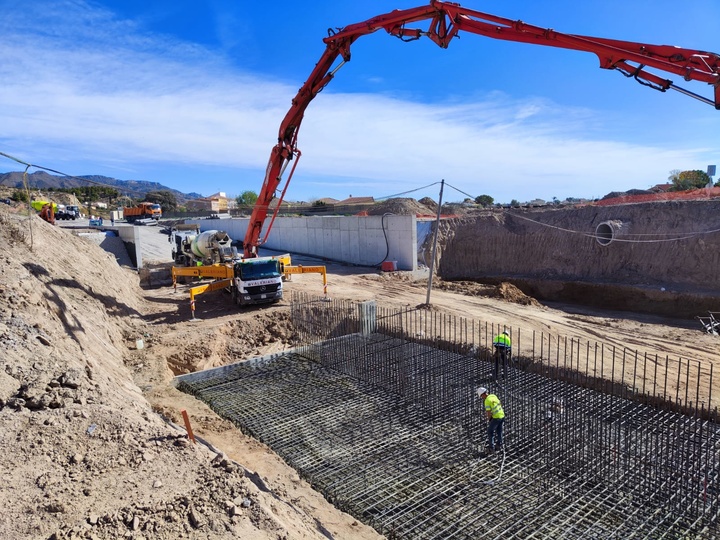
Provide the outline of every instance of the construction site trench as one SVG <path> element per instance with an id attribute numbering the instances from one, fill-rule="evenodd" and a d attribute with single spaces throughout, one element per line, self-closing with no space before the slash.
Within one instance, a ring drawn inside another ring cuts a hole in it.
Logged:
<path id="1" fill-rule="evenodd" d="M 322 283 L 313 275 L 293 276 L 287 299 L 276 305 L 238 310 L 222 292 L 200 296 L 193 321 L 185 291 L 154 282 L 140 289 L 137 272 L 119 266 L 116 258 L 85 239 L 34 218 L 30 236 L 26 217 L 2 214 L 1 234 L 8 247 L 0 276 L 0 345 L 3 349 L 0 413 L 7 436 L 0 441 L 0 459 L 7 476 L 0 497 L 9 510 L 0 522 L 0 536 L 11 538 L 235 538 L 714 538 L 718 536 L 719 391 L 717 380 L 718 337 L 706 334 L 693 318 L 667 318 L 648 313 L 596 311 L 593 307 L 538 301 L 504 280 L 495 285 L 437 279 L 430 306 L 423 306 L 428 281 L 409 274 L 328 264 L 330 302 L 322 301 Z M 505 452 L 481 459 L 485 426 L 473 389 L 485 384 L 503 400 L 508 415 Z M 512 330 L 516 358 L 503 381 L 491 381 L 490 342 L 500 327 Z M 489 493 L 501 500 L 502 511 L 486 512 Z M 181 411 L 185 411 L 199 444 L 189 441 Z M 445 250 L 459 233 L 456 229 L 444 235 Z M 168 265 L 161 252 L 148 267 Z"/>
<path id="2" fill-rule="evenodd" d="M 291 308 L 293 322 L 306 344 L 295 350 L 178 378 L 179 388 L 198 397 L 249 434 L 268 444 L 330 501 L 391 538 L 621 538 L 653 538 L 660 529 L 666 538 L 710 538 L 717 533 L 720 508 L 720 426 L 717 414 L 689 406 L 682 410 L 672 388 L 646 387 L 637 375 L 652 368 L 635 357 L 633 375 L 614 382 L 603 370 L 621 359 L 605 352 L 560 358 L 517 358 L 495 379 L 484 327 L 468 334 L 463 322 L 431 312 L 380 309 L 373 303 L 327 303 L 318 298 L 297 297 Z M 503 450 L 487 456 L 477 451 L 485 447 L 485 421 L 474 389 L 481 385 L 494 389 L 510 413 Z M 479 512 L 491 494 L 495 507 L 491 513 Z M 691 381 L 682 377 L 683 367 L 677 365 L 681 388 L 689 389 Z M 698 364 L 691 366 L 702 377 L 712 377 Z M 438 333 L 427 339 L 428 328 Z"/>

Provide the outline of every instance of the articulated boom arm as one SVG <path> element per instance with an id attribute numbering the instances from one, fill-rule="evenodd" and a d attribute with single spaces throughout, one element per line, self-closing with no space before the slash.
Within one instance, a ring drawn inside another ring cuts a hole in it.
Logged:
<path id="1" fill-rule="evenodd" d="M 720 110 L 720 54 L 686 49 L 665 45 L 653 45 L 562 33 L 464 8 L 455 3 L 432 0 L 429 5 L 403 10 L 397 10 L 333 32 L 325 39 L 326 49 L 305 84 L 301 87 L 280 127 L 277 145 L 272 150 L 261 192 L 252 213 L 244 242 L 245 257 L 255 256 L 257 247 L 262 244 L 260 235 L 269 207 L 289 162 L 300 155 L 297 145 L 298 132 L 305 110 L 314 97 L 331 81 L 339 68 L 350 60 L 350 48 L 356 39 L 381 29 L 407 42 L 426 36 L 442 48 L 447 48 L 450 42 L 461 30 L 497 39 L 596 53 L 602 69 L 615 69 L 643 84 L 662 91 L 672 89 L 709 104 Z M 707 83 L 714 87 L 714 98 L 710 99 L 676 86 L 670 81 L 650 72 L 647 68 L 663 71 L 683 77 L 687 81 L 698 81 Z M 428 20 L 428 30 L 408 28 L 410 24 Z M 280 198 L 280 203 L 297 164 L 297 159 Z M 333 67 L 338 57 L 342 57 L 342 62 Z M 269 234 L 272 221 L 265 235 Z"/>

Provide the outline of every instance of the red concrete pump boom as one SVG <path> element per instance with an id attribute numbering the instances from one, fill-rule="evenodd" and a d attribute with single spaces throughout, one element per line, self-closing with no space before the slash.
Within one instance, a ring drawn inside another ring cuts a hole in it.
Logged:
<path id="1" fill-rule="evenodd" d="M 432 0 L 429 5 L 403 10 L 396 10 L 330 33 L 324 40 L 326 48 L 311 74 L 292 101 L 292 106 L 281 123 L 277 145 L 272 149 L 262 188 L 252 213 L 244 241 L 244 257 L 257 257 L 257 247 L 265 242 L 260 236 L 269 208 L 289 161 L 301 157 L 297 145 L 298 132 L 305 111 L 311 101 L 333 78 L 340 67 L 350 60 L 350 48 L 356 39 L 381 29 L 404 41 L 416 40 L 426 36 L 442 48 L 447 48 L 450 42 L 461 30 L 497 39 L 596 53 L 602 69 L 614 69 L 646 86 L 662 91 L 672 89 L 709 104 L 720 110 L 720 55 L 712 53 L 664 45 L 653 45 L 562 33 L 464 8 L 455 3 Z M 714 87 L 714 100 L 676 86 L 673 82 L 650 72 L 647 67 L 681 76 L 687 81 L 698 81 L 707 83 Z M 410 28 L 406 25 L 429 20 L 428 30 Z M 279 200 L 281 203 L 297 163 L 296 159 Z M 265 234 L 266 240 L 280 204 L 279 203 Z M 333 68 L 338 57 L 343 60 Z"/>

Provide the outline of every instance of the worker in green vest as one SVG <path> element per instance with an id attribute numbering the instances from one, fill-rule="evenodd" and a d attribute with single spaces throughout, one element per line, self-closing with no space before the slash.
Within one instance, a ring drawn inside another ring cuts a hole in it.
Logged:
<path id="1" fill-rule="evenodd" d="M 511 357 L 511 339 L 508 331 L 504 331 L 497 335 L 493 340 L 495 362 L 494 375 L 494 380 L 498 380 L 500 368 L 500 363 L 502 363 L 503 369 L 503 378 L 507 378 L 507 365 Z"/>
<path id="2" fill-rule="evenodd" d="M 501 403 L 498 397 L 494 394 L 490 394 L 487 388 L 481 387 L 476 390 L 477 395 L 483 402 L 486 415 L 489 422 L 487 431 L 488 445 L 487 453 L 503 449 L 503 429 L 505 418 L 505 414 Z"/>

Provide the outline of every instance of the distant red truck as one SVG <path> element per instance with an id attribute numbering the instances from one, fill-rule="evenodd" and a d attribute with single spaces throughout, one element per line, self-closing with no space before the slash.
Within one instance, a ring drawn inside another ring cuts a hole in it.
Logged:
<path id="1" fill-rule="evenodd" d="M 162 217 L 162 212 L 161 207 L 159 204 L 148 202 L 142 202 L 133 207 L 123 207 L 123 216 L 126 221 L 131 223 L 137 220 L 148 219 L 148 218 L 158 220 Z"/>

